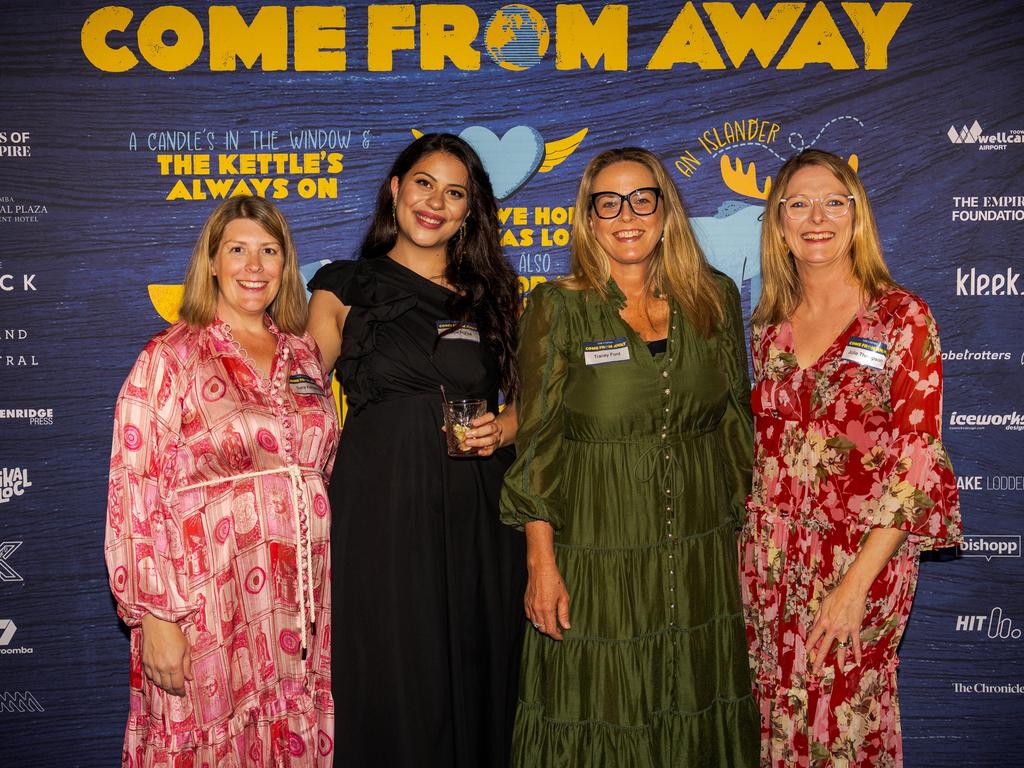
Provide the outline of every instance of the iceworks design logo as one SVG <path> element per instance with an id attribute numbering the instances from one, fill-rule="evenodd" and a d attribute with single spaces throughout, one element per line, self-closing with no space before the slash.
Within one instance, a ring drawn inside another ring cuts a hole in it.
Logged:
<path id="1" fill-rule="evenodd" d="M 952 144 L 973 144 L 978 142 L 979 138 L 982 134 L 983 130 L 978 121 L 976 119 L 973 124 L 969 129 L 965 124 L 959 132 L 951 125 L 947 134 Z"/>

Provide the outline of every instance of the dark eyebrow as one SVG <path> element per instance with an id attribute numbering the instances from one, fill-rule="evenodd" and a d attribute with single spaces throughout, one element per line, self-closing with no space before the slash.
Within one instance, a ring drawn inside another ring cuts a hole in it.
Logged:
<path id="1" fill-rule="evenodd" d="M 431 174 L 425 171 L 417 171 L 415 175 L 420 175 L 428 177 L 432 181 L 436 183 L 438 180 Z M 467 188 L 463 185 L 459 184 L 449 184 L 448 187 L 458 188 L 464 192 L 467 192 Z"/>

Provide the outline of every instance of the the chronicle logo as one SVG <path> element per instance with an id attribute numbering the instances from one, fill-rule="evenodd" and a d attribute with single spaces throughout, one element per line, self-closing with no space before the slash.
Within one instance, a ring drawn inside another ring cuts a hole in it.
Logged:
<path id="1" fill-rule="evenodd" d="M 27 691 L 0 691 L 0 713 L 44 712 L 45 710 L 31 692 Z"/>
<path id="2" fill-rule="evenodd" d="M 0 467 L 0 504 L 9 503 L 13 497 L 22 496 L 32 484 L 28 477 L 28 472 L 27 468 L 14 468 Z"/>
<path id="3" fill-rule="evenodd" d="M 993 607 L 988 615 L 957 615 L 955 630 L 959 632 L 970 632 L 983 633 L 988 639 L 1016 640 L 1020 639 L 1024 632 L 1020 627 L 1015 627 L 1011 618 L 1003 616 L 1003 611 L 1001 607 Z"/>
<path id="4" fill-rule="evenodd" d="M 16 647 L 11 646 L 11 642 L 17 630 L 17 628 L 13 620 L 7 619 L 0 619 L 0 655 L 25 654 L 30 654 L 34 652 L 34 648 L 22 646 Z"/>
<path id="5" fill-rule="evenodd" d="M 952 144 L 977 144 L 979 150 L 1006 150 L 1008 144 L 1019 144 L 1024 143 L 1024 131 L 1016 129 L 1005 131 L 1001 130 L 991 134 L 985 134 L 979 122 L 975 120 L 971 126 L 962 125 L 959 130 L 952 124 L 946 134 Z"/>
<path id="6" fill-rule="evenodd" d="M 0 543 L 0 582 L 15 583 L 23 582 L 23 578 L 7 561 L 22 544 L 22 541 L 4 541 Z"/>
<path id="7" fill-rule="evenodd" d="M 1021 535 L 996 535 L 988 534 L 986 535 L 965 535 L 963 544 L 959 548 L 962 557 L 984 558 L 989 561 L 993 558 L 1021 558 Z"/>

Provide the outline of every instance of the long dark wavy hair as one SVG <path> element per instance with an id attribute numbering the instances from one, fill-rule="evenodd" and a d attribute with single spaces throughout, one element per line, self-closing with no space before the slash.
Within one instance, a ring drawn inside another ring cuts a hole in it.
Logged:
<path id="1" fill-rule="evenodd" d="M 399 154 L 379 189 L 374 217 L 360 249 L 360 258 L 385 258 L 396 243 L 398 233 L 393 211 L 391 179 L 398 176 L 399 182 L 419 160 L 433 152 L 443 152 L 459 160 L 468 171 L 468 199 L 469 213 L 465 221 L 465 234 L 453 237 L 447 244 L 447 258 L 444 277 L 454 290 L 445 307 L 454 321 L 477 323 L 481 338 L 497 350 L 500 368 L 499 384 L 507 402 L 513 402 L 518 393 L 519 383 L 516 355 L 519 298 L 517 276 L 505 259 L 501 246 L 497 204 L 489 177 L 478 156 L 469 144 L 454 134 L 432 133 L 417 138 Z"/>

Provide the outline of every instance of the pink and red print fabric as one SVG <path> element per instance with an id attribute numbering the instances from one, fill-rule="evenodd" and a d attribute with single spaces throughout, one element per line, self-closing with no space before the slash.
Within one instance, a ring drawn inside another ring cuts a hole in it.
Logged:
<path id="1" fill-rule="evenodd" d="M 903 765 L 896 679 L 897 651 L 908 617 L 918 577 L 918 554 L 924 549 L 953 545 L 962 535 L 955 476 L 940 440 L 942 375 L 937 328 L 924 301 L 900 289 L 892 289 L 860 313 L 816 362 L 803 370 L 797 366 L 790 323 L 753 329 L 752 346 L 756 382 L 751 399 L 756 421 L 754 485 L 740 545 L 743 595 L 755 690 L 761 710 L 762 766 L 873 766 L 881 768 Z M 860 632 L 864 660 L 858 666 L 850 652 L 842 669 L 831 652 L 820 677 L 812 677 L 804 645 L 823 598 L 837 586 L 873 527 L 898 528 L 911 534 L 874 581 Z M 874 351 L 857 362 L 843 358 L 848 346 Z"/>
<path id="2" fill-rule="evenodd" d="M 130 707 L 122 764 L 131 768 L 222 768 L 229 766 L 330 766 L 333 758 L 333 710 L 330 682 L 329 506 L 325 490 L 339 433 L 334 404 L 313 339 L 282 333 L 267 319 L 279 342 L 269 380 L 262 378 L 221 321 L 199 330 L 179 322 L 154 338 L 141 353 L 122 389 L 116 407 L 110 473 L 106 541 L 107 564 L 119 614 L 131 628 Z M 184 698 L 172 696 L 152 684 L 141 671 L 141 618 L 148 613 L 180 625 L 190 643 L 194 677 Z"/>

